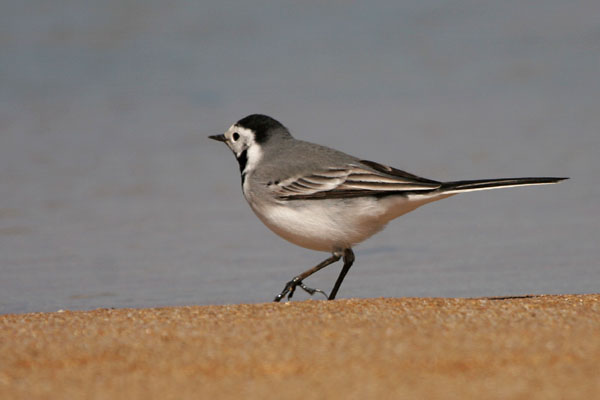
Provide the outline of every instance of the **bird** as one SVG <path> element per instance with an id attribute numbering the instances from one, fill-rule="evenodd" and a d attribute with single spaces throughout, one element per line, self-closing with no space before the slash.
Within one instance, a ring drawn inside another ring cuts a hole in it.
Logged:
<path id="1" fill-rule="evenodd" d="M 353 247 L 382 230 L 390 221 L 423 205 L 461 193 L 519 186 L 554 184 L 569 178 L 561 177 L 531 177 L 452 181 L 444 182 L 428 179 L 379 163 L 358 158 L 328 147 L 296 139 L 282 123 L 267 115 L 253 114 L 241 119 L 229 127 L 225 133 L 209 136 L 211 139 L 225 143 L 235 156 L 239 165 L 243 195 L 258 218 L 273 232 L 293 244 L 316 251 L 329 252 L 331 256 L 312 268 L 292 278 L 274 299 L 276 303 L 285 298 L 289 301 L 298 287 L 310 294 L 320 293 L 330 300 L 335 298 L 346 275 L 355 261 Z M 319 289 L 310 288 L 303 283 L 306 278 L 342 258 L 344 265 L 329 294 Z"/>

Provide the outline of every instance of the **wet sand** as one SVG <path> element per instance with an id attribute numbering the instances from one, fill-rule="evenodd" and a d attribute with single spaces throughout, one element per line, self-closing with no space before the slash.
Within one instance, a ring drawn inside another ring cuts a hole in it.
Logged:
<path id="1" fill-rule="evenodd" d="M 309 399 L 424 398 L 504 398 L 531 399 L 600 398 L 600 295 L 567 295 L 496 299 L 413 298 L 350 299 L 243 305 L 129 309 L 2 315 L 0 319 L 0 398 L 4 399 L 259 398 Z"/>

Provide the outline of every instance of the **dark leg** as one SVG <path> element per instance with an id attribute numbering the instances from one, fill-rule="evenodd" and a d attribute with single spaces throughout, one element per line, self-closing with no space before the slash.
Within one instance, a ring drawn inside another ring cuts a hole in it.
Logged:
<path id="1" fill-rule="evenodd" d="M 316 289 L 312 289 L 306 286 L 302 282 L 302 280 L 325 267 L 337 261 L 341 258 L 341 254 L 334 253 L 331 257 L 325 260 L 316 266 L 310 269 L 295 277 L 290 281 L 286 284 L 282 292 L 275 297 L 274 301 L 277 302 L 281 301 L 287 294 L 288 300 L 292 297 L 295 290 L 297 286 L 300 286 L 303 290 L 307 291 L 311 295 L 317 292 L 323 293 L 327 298 L 327 296 L 323 291 Z"/>
<path id="2" fill-rule="evenodd" d="M 332 300 L 336 298 L 335 297 L 345 277 L 353 263 L 355 258 L 353 251 L 349 248 L 344 250 L 343 257 L 344 264 L 339 276 L 336 281 L 328 300 Z"/>

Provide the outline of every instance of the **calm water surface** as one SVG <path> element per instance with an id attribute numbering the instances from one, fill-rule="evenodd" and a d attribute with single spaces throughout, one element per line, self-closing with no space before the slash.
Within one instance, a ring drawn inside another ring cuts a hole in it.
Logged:
<path id="1" fill-rule="evenodd" d="M 263 1 L 250 3 L 173 1 L 58 2 L 8 0 L 0 8 L 0 313 L 107 307 L 137 307 L 270 301 L 288 279 L 328 256 L 296 247 L 271 234 L 255 217 L 242 197 L 236 161 L 223 145 L 206 139 L 247 114 L 261 111 L 282 120 L 297 137 L 339 148 L 349 153 L 439 180 L 524 176 L 569 176 L 574 178 L 560 185 L 468 194 L 428 205 L 391 223 L 385 231 L 356 248 L 357 260 L 338 297 L 419 296 L 491 296 L 536 293 L 583 293 L 600 291 L 600 3 L 594 1 L 456 2 L 436 1 L 321 3 Z M 329 291 L 341 266 L 335 265 L 309 279 L 309 284 Z"/>

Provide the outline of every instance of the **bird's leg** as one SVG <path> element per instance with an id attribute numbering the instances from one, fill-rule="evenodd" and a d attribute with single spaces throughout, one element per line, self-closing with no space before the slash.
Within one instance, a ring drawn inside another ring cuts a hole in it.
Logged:
<path id="1" fill-rule="evenodd" d="M 288 300 L 292 298 L 296 288 L 298 286 L 304 290 L 308 293 L 312 295 L 317 292 L 324 294 L 326 298 L 328 296 L 322 291 L 318 289 L 313 289 L 306 286 L 302 281 L 309 276 L 327 266 L 339 260 L 343 255 L 336 252 L 333 255 L 316 266 L 293 278 L 291 281 L 287 282 L 282 292 L 275 297 L 274 301 L 277 302 L 281 301 L 287 295 Z"/>
<path id="2" fill-rule="evenodd" d="M 328 300 L 332 300 L 336 298 L 335 297 L 345 277 L 353 263 L 355 259 L 353 251 L 349 248 L 344 250 L 343 255 L 343 260 L 344 264 L 342 269 L 328 298 Z"/>

